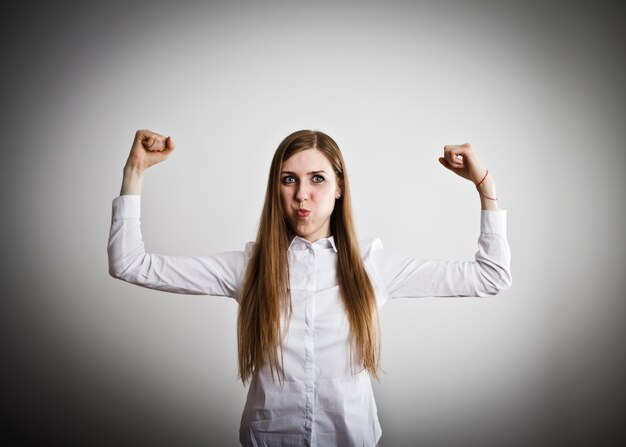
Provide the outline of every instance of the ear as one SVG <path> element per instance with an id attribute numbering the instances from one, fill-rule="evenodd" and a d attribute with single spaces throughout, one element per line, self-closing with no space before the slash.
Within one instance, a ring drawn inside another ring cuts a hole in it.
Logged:
<path id="1" fill-rule="evenodd" d="M 343 180 L 342 176 L 336 173 L 336 183 L 335 198 L 337 199 L 340 197 L 336 197 L 343 195 Z"/>

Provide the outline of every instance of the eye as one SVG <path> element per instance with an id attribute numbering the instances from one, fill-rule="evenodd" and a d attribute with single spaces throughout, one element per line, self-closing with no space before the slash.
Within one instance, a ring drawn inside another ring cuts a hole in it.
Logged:
<path id="1" fill-rule="evenodd" d="M 320 183 L 325 181 L 325 178 L 323 176 L 319 175 L 314 175 L 313 178 L 313 182 L 316 183 Z"/>
<path id="2" fill-rule="evenodd" d="M 282 181 L 284 185 L 285 184 L 292 184 L 296 181 L 294 177 L 290 175 L 283 177 Z"/>

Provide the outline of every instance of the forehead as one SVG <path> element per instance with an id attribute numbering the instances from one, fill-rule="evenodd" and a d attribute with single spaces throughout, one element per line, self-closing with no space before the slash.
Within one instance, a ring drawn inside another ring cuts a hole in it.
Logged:
<path id="1" fill-rule="evenodd" d="M 334 171 L 330 162 L 322 152 L 317 149 L 306 149 L 293 155 L 282 163 L 281 170 L 297 173 L 307 173 L 307 172 L 324 170 L 329 173 Z"/>

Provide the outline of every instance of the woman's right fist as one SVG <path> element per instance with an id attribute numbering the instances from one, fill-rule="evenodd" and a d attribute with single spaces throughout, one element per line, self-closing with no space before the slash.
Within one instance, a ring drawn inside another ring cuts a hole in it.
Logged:
<path id="1" fill-rule="evenodd" d="M 126 165 L 126 166 L 141 169 L 146 169 L 162 161 L 166 160 L 171 153 L 176 148 L 170 136 L 166 137 L 146 129 L 137 130 Z"/>

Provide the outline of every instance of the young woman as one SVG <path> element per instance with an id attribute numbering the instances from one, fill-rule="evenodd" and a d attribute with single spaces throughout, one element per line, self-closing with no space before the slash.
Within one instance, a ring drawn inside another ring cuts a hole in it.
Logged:
<path id="1" fill-rule="evenodd" d="M 170 292 L 233 297 L 240 303 L 237 323 L 239 378 L 250 385 L 240 427 L 240 442 L 246 446 L 374 446 L 382 435 L 369 377 L 378 378 L 380 359 L 378 312 L 387 300 L 398 297 L 467 296 L 491 296 L 511 286 L 510 252 L 506 237 L 506 211 L 498 209 L 494 182 L 469 144 L 445 146 L 441 165 L 476 184 L 482 206 L 478 250 L 473 261 L 421 260 L 383 249 L 380 239 L 357 240 L 353 223 L 349 183 L 344 160 L 337 144 L 323 132 L 305 130 L 292 133 L 281 142 L 272 159 L 265 200 L 256 241 L 248 243 L 244 250 L 204 256 L 167 256 L 145 252 L 140 227 L 140 195 L 144 170 L 166 159 L 175 148 L 172 139 L 147 130 L 138 130 L 125 166 L 120 196 L 114 199 L 108 250 L 110 275 L 137 285 Z"/>

